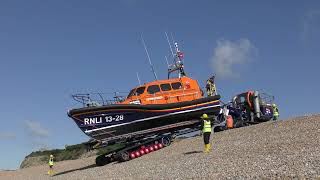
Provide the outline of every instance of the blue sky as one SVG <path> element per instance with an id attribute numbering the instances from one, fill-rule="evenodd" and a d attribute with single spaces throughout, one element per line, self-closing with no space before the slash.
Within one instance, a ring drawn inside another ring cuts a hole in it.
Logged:
<path id="1" fill-rule="evenodd" d="M 65 145 L 79 143 L 88 139 L 67 116 L 67 110 L 78 105 L 69 96 L 74 93 L 128 91 L 137 84 L 136 72 L 139 72 L 140 78 L 143 82 L 153 81 L 153 77 L 140 38 L 142 32 L 159 78 L 166 78 L 166 65 L 164 56 L 170 55 L 164 32 L 171 32 L 185 54 L 186 72 L 203 86 L 206 79 L 213 73 L 218 74 L 217 87 L 224 100 L 228 101 L 234 94 L 250 89 L 264 90 L 276 96 L 282 118 L 318 112 L 319 93 L 320 39 L 320 1 L 193 1 L 189 0 L 171 1 L 122 0 L 116 1 L 71 1 L 29 1 L 1 0 L 0 5 L 0 102 L 1 125 L 0 130 L 0 169 L 16 169 L 25 155 L 42 147 L 53 148 L 61 148 Z"/>

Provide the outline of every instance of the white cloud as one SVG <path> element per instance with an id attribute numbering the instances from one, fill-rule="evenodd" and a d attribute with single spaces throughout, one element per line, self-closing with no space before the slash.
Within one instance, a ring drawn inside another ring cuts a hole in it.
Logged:
<path id="1" fill-rule="evenodd" d="M 28 141 L 28 145 L 29 145 L 33 148 L 41 150 L 45 150 L 50 149 L 49 146 L 50 148 L 48 141 L 36 139 L 32 139 L 32 141 L 31 139 L 29 143 Z"/>
<path id="2" fill-rule="evenodd" d="M 40 125 L 40 123 L 33 121 L 26 121 L 25 123 L 26 129 L 30 134 L 31 135 L 35 137 L 47 137 L 49 135 L 49 131 L 45 128 Z"/>
<path id="3" fill-rule="evenodd" d="M 5 140 L 11 140 L 16 138 L 16 135 L 14 133 L 8 132 L 0 132 L 0 139 Z"/>
<path id="4" fill-rule="evenodd" d="M 320 28 L 320 10 L 311 10 L 313 11 L 308 11 L 305 15 L 302 22 L 302 26 L 301 37 L 302 41 L 306 41 L 311 40 L 313 39 L 314 35 L 319 34 Z"/>
<path id="5" fill-rule="evenodd" d="M 257 54 L 257 50 L 252 43 L 248 39 L 244 38 L 245 39 L 241 39 L 238 41 L 234 42 L 227 40 L 218 40 L 217 43 L 216 47 L 214 49 L 214 54 L 211 60 L 214 72 L 218 78 L 233 78 L 239 76 L 239 72 L 237 72 L 238 68 L 235 68 L 235 65 L 242 65 L 247 63 L 254 58 Z"/>

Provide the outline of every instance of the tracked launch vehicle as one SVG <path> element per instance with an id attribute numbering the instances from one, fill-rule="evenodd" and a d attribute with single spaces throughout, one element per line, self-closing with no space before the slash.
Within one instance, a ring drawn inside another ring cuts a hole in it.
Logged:
<path id="1" fill-rule="evenodd" d="M 262 92 L 256 91 L 246 91 L 248 92 L 241 93 L 233 97 L 231 101 L 227 104 L 223 104 L 219 115 L 215 118 L 214 123 L 216 124 L 215 131 L 219 131 L 228 129 L 227 124 L 227 120 L 231 119 L 232 123 L 228 128 L 236 128 L 256 124 L 267 121 L 272 120 L 273 116 L 273 110 L 272 105 L 274 101 L 274 96 Z"/>

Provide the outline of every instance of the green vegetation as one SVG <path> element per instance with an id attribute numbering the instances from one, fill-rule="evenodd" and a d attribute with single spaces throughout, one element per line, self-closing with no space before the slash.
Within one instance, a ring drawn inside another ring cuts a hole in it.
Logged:
<path id="1" fill-rule="evenodd" d="M 57 149 L 41 151 L 37 151 L 33 152 L 26 157 L 26 158 L 30 157 L 45 156 L 41 158 L 41 161 L 47 161 L 49 156 L 51 154 L 53 154 L 55 158 L 55 161 L 59 161 L 68 160 L 78 159 L 81 155 L 87 152 L 85 144 L 81 143 L 83 144 L 79 144 L 68 146 L 67 145 L 65 149 Z"/>
<path id="2" fill-rule="evenodd" d="M 27 156 L 26 155 L 25 159 L 33 157 L 40 157 L 39 161 L 42 162 L 47 162 L 49 157 L 51 154 L 54 155 L 56 161 L 72 160 L 80 158 L 80 156 L 86 153 L 87 152 L 87 148 L 84 142 L 80 144 L 72 145 L 68 146 L 67 145 L 65 149 L 55 149 L 51 150 L 37 151 L 33 152 Z M 100 155 L 106 153 L 114 151 L 121 148 L 125 146 L 124 144 L 115 144 L 102 148 L 98 149 L 96 155 Z"/>

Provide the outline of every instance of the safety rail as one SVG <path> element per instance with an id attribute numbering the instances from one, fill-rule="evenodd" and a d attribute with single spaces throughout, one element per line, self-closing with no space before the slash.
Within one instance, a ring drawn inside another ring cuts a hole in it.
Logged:
<path id="1" fill-rule="evenodd" d="M 112 93 L 95 93 L 77 94 L 71 95 L 74 100 L 80 103 L 85 107 L 91 107 L 107 105 L 120 103 L 121 102 L 125 100 L 125 96 L 121 95 L 123 94 L 127 94 L 128 93 L 120 92 L 116 92 Z"/>

